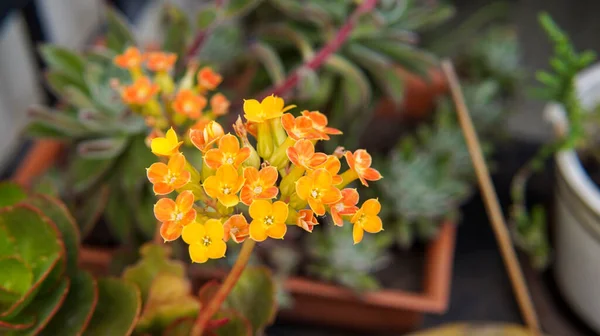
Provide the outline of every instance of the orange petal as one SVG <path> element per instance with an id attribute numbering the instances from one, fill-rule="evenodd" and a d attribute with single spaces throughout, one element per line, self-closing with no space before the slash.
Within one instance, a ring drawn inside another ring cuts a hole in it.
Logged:
<path id="1" fill-rule="evenodd" d="M 310 167 L 316 167 L 326 162 L 326 161 L 328 157 L 325 153 L 316 153 L 310 158 L 309 163 Z M 328 169 L 330 172 L 332 171 Z"/>
<path id="2" fill-rule="evenodd" d="M 362 206 L 361 208 L 364 212 L 367 215 L 374 216 L 378 215 L 381 209 L 381 205 L 379 201 L 376 199 L 370 199 L 366 201 L 365 201 Z"/>
<path id="3" fill-rule="evenodd" d="M 365 180 L 374 181 L 380 180 L 382 177 L 382 175 L 376 169 L 372 168 L 368 168 L 364 170 L 361 175 Z"/>
<path id="4" fill-rule="evenodd" d="M 190 209 L 192 210 L 187 211 L 179 222 L 180 225 L 185 226 L 195 221 L 196 217 L 196 210 L 194 209 Z"/>
<path id="5" fill-rule="evenodd" d="M 275 223 L 268 227 L 266 231 L 268 236 L 275 239 L 283 239 L 283 238 L 287 231 L 287 225 L 284 223 Z"/>
<path id="6" fill-rule="evenodd" d="M 158 182 L 153 185 L 153 190 L 156 195 L 165 195 L 171 193 L 174 189 L 174 187 L 166 183 L 162 182 Z"/>
<path id="7" fill-rule="evenodd" d="M 169 169 L 167 165 L 161 162 L 156 162 L 158 163 L 153 163 L 147 170 L 147 174 L 148 180 L 152 183 L 162 182 L 169 171 Z"/>
<path id="8" fill-rule="evenodd" d="M 186 190 L 179 194 L 176 199 L 175 203 L 176 203 L 179 210 L 183 212 L 187 212 L 188 210 L 192 208 L 194 201 L 194 196 L 192 192 L 188 190 Z"/>
<path id="9" fill-rule="evenodd" d="M 239 150 L 236 156 L 234 165 L 237 167 L 238 167 L 250 156 L 251 152 L 250 148 L 246 147 L 243 147 L 243 148 Z"/>
<path id="10" fill-rule="evenodd" d="M 253 191 L 251 187 L 247 185 L 241 189 L 240 196 L 241 202 L 248 206 L 252 204 L 252 200 L 253 201 L 255 196 Z"/>
<path id="11" fill-rule="evenodd" d="M 202 185 L 204 190 L 209 196 L 213 198 L 217 198 L 220 194 L 220 189 L 219 191 L 220 184 L 217 177 L 215 176 L 211 176 L 206 179 Z"/>
<path id="12" fill-rule="evenodd" d="M 360 164 L 359 164 L 361 168 L 365 168 L 370 167 L 372 163 L 372 159 L 370 154 L 365 150 L 361 149 L 357 150 L 354 152 L 356 162 L 360 162 Z"/>
<path id="13" fill-rule="evenodd" d="M 346 188 L 341 191 L 343 197 L 343 201 L 344 205 L 348 206 L 355 205 L 358 203 L 359 199 L 359 194 L 355 188 Z"/>
<path id="14" fill-rule="evenodd" d="M 315 213 L 315 214 L 319 216 L 323 216 L 325 213 L 325 208 L 322 202 L 318 200 L 316 200 L 312 198 L 308 198 L 308 202 L 310 207 Z"/>
<path id="15" fill-rule="evenodd" d="M 174 182 L 173 180 L 172 187 L 176 189 L 177 189 L 182 187 L 188 183 L 191 179 L 191 173 L 188 171 L 182 171 L 176 178 Z"/>
<path id="16" fill-rule="evenodd" d="M 355 167 L 355 159 L 353 153 L 349 152 L 351 151 L 346 151 L 344 154 L 344 155 L 349 166 L 351 170 L 356 170 Z"/>
<path id="17" fill-rule="evenodd" d="M 335 205 L 332 205 L 331 210 L 330 210 L 334 224 L 338 226 L 343 226 L 343 220 L 338 211 L 336 210 L 335 209 Z"/>
<path id="18" fill-rule="evenodd" d="M 252 184 L 260 179 L 259 175 L 260 177 L 259 171 L 254 167 L 249 166 L 251 167 L 245 167 L 243 171 L 243 175 L 246 181 L 246 184 Z"/>
<path id="19" fill-rule="evenodd" d="M 295 125 L 295 119 L 293 115 L 289 113 L 286 113 L 282 115 L 281 119 L 282 125 L 287 132 L 288 130 L 288 135 L 294 127 Z"/>
<path id="20" fill-rule="evenodd" d="M 168 165 L 168 169 L 173 173 L 178 173 L 182 171 L 184 169 L 186 161 L 184 155 L 180 153 L 176 153 L 169 158 Z"/>
<path id="21" fill-rule="evenodd" d="M 240 147 L 238 139 L 234 136 L 230 134 L 225 134 L 219 141 L 219 149 L 226 153 L 237 153 L 240 149 Z"/>
<path id="22" fill-rule="evenodd" d="M 169 221 L 172 215 L 176 209 L 176 203 L 172 200 L 168 198 L 160 198 L 154 206 L 154 212 L 155 216 L 159 221 L 164 222 Z"/>
<path id="23" fill-rule="evenodd" d="M 332 186 L 324 193 L 321 199 L 324 204 L 331 204 L 336 203 L 342 200 L 342 196 L 341 191 L 337 188 L 333 186 Z"/>
<path id="24" fill-rule="evenodd" d="M 323 130 L 325 133 L 335 135 L 339 135 L 343 134 L 343 132 L 335 128 L 327 127 L 326 126 Z"/>
<path id="25" fill-rule="evenodd" d="M 291 162 L 296 165 L 299 165 L 300 167 L 301 163 L 299 157 L 300 156 L 297 150 L 293 147 L 289 147 L 286 151 L 287 156 L 290 161 Z"/>
<path id="26" fill-rule="evenodd" d="M 249 234 L 251 238 L 252 239 L 258 242 L 260 242 L 264 241 L 267 237 L 267 233 L 261 221 L 257 220 L 255 220 L 250 223 Z"/>
<path id="27" fill-rule="evenodd" d="M 332 184 L 332 176 L 330 172 L 324 169 L 320 168 L 316 170 L 315 170 L 312 176 L 314 180 L 314 185 L 322 189 L 324 189 L 329 188 Z"/>
<path id="28" fill-rule="evenodd" d="M 276 182 L 278 177 L 278 173 L 276 168 L 272 166 L 269 166 L 262 168 L 259 174 L 260 179 L 265 186 L 271 186 L 275 185 Z"/>
<path id="29" fill-rule="evenodd" d="M 258 198 L 265 199 L 271 199 L 277 197 L 278 191 L 279 191 L 278 187 L 274 186 L 270 186 L 272 187 L 267 188 L 261 193 L 258 196 Z"/>
<path id="30" fill-rule="evenodd" d="M 203 129 L 192 128 L 191 130 L 190 128 L 189 134 L 190 140 L 195 147 L 203 152 L 204 148 L 205 144 L 204 145 Z"/>
<path id="31" fill-rule="evenodd" d="M 249 210 L 250 216 L 254 219 L 258 219 L 262 220 L 265 216 L 271 215 L 272 211 L 272 205 L 270 201 L 264 200 L 256 200 L 250 205 Z"/>
<path id="32" fill-rule="evenodd" d="M 166 241 L 171 241 L 175 240 L 180 237 L 182 230 L 183 226 L 175 222 L 170 221 L 166 221 L 161 224 L 160 231 L 161 237 Z"/>
<path id="33" fill-rule="evenodd" d="M 205 154 L 204 158 L 206 165 L 213 169 L 217 169 L 222 166 L 223 162 L 223 152 L 219 149 L 213 149 L 215 148 L 208 150 Z"/>
<path id="34" fill-rule="evenodd" d="M 342 183 L 343 182 L 343 178 L 339 175 L 335 175 L 333 176 L 332 177 L 332 184 L 334 185 L 338 185 Z"/>
<path id="35" fill-rule="evenodd" d="M 364 233 L 363 229 L 358 225 L 356 224 L 354 224 L 353 231 L 353 238 L 354 244 L 360 243 L 362 241 Z"/>
<path id="36" fill-rule="evenodd" d="M 303 156 L 307 158 L 310 158 L 315 152 L 314 146 L 312 142 L 308 140 L 303 139 L 298 141 L 294 144 L 294 147 L 298 152 L 300 156 Z"/>
<path id="37" fill-rule="evenodd" d="M 237 185 L 239 178 L 239 176 L 237 170 L 233 166 L 229 165 L 223 165 L 219 168 L 218 168 L 216 172 L 216 176 L 221 183 L 227 184 L 232 186 Z"/>
<path id="38" fill-rule="evenodd" d="M 382 226 L 382 222 L 380 218 L 377 216 L 368 216 L 366 221 L 363 224 L 363 229 L 368 232 L 371 233 L 377 233 L 383 230 Z"/>
<path id="39" fill-rule="evenodd" d="M 237 195 L 233 194 L 228 194 L 230 195 L 221 195 L 218 199 L 220 203 L 226 207 L 232 207 L 238 204 L 239 203 L 239 199 Z"/>

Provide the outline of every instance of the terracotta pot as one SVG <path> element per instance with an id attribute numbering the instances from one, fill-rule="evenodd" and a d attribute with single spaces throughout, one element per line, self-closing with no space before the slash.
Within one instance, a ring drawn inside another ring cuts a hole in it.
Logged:
<path id="1" fill-rule="evenodd" d="M 413 329 L 419 325 L 425 313 L 443 314 L 448 308 L 456 230 L 455 224 L 447 222 L 443 225 L 437 238 L 428 245 L 426 250 L 422 292 L 412 292 L 401 290 L 382 290 L 368 293 L 359 296 L 350 290 L 339 286 L 324 283 L 307 278 L 293 277 L 287 280 L 285 285 L 295 299 L 293 309 L 282 310 L 279 316 L 285 320 L 325 325 L 357 331 L 369 331 L 401 332 Z M 29 185 L 33 178 L 51 166 L 61 148 L 41 140 L 31 149 L 14 178 L 24 185 Z M 80 265 L 98 275 L 106 274 L 115 250 L 84 247 L 80 250 Z M 222 278 L 226 273 L 219 270 L 201 268 L 190 268 L 190 276 L 197 289 L 202 283 L 215 278 Z M 51 149 L 55 156 L 47 155 Z"/>
<path id="2" fill-rule="evenodd" d="M 429 80 L 423 78 L 415 74 L 409 72 L 401 67 L 396 67 L 395 70 L 402 78 L 404 82 L 404 98 L 400 107 L 396 106 L 392 100 L 388 98 L 380 99 L 377 103 L 374 113 L 378 116 L 397 119 L 402 118 L 414 119 L 419 120 L 425 118 L 433 109 L 438 98 L 448 92 L 448 84 L 445 76 L 439 67 L 429 69 Z"/>

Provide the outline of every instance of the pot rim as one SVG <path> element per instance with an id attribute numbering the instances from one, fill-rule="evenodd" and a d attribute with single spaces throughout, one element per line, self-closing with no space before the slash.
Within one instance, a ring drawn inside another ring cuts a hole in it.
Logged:
<path id="1" fill-rule="evenodd" d="M 563 178 L 567 184 L 571 186 L 574 193 L 594 214 L 600 216 L 600 189 L 597 187 L 583 167 L 576 151 L 571 149 L 558 152 L 555 156 L 557 171 Z M 582 101 L 584 106 L 588 107 L 596 103 L 600 102 L 600 62 L 581 72 L 577 77 L 576 82 L 576 89 L 579 97 Z M 565 129 L 568 125 L 563 107 L 556 103 L 548 103 L 544 109 L 544 113 L 556 129 Z"/>

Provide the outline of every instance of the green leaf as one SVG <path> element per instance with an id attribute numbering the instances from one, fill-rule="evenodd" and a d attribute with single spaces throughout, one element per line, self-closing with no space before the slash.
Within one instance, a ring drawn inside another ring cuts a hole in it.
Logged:
<path id="1" fill-rule="evenodd" d="M 191 293 L 191 284 L 184 276 L 180 276 L 169 273 L 160 273 L 154 279 L 150 288 L 148 297 L 144 305 L 144 309 L 136 328 L 136 333 L 153 333 L 163 330 L 177 320 L 183 318 L 196 316 L 201 305 Z"/>
<path id="2" fill-rule="evenodd" d="M 75 274 L 78 268 L 78 253 L 80 241 L 79 230 L 74 218 L 66 207 L 62 202 L 55 198 L 44 195 L 36 194 L 27 199 L 27 203 L 41 210 L 43 214 L 49 218 L 54 223 L 61 234 L 63 243 L 65 244 L 67 263 L 67 270 L 68 274 Z"/>
<path id="3" fill-rule="evenodd" d="M 252 325 L 255 334 L 260 334 L 264 328 L 273 322 L 276 312 L 275 291 L 275 287 L 270 270 L 262 267 L 252 267 L 245 270 L 232 290 L 223 305 L 224 309 L 232 309 L 238 311 L 249 320 Z"/>
<path id="4" fill-rule="evenodd" d="M 107 32 L 106 35 L 108 48 L 116 52 L 120 53 L 128 46 L 135 46 L 136 42 L 124 17 L 114 9 L 111 7 L 106 7 Z"/>
<path id="5" fill-rule="evenodd" d="M 112 184 L 111 193 L 104 211 L 105 218 L 109 229 L 113 236 L 123 243 L 128 242 L 134 231 L 134 224 L 128 198 L 132 196 L 126 194 L 121 190 L 119 185 Z"/>
<path id="6" fill-rule="evenodd" d="M 30 136 L 35 138 L 46 139 L 52 139 L 64 140 L 72 138 L 69 135 L 62 131 L 57 129 L 51 125 L 44 123 L 34 121 L 29 123 L 25 128 L 25 133 Z"/>
<path id="7" fill-rule="evenodd" d="M 113 336 L 130 335 L 135 327 L 142 304 L 139 289 L 132 283 L 114 278 L 106 278 L 98 280 L 98 302 L 91 320 L 85 331 L 85 335 L 94 336 L 96 335 L 100 336 L 109 335 Z"/>
<path id="8" fill-rule="evenodd" d="M 250 46 L 250 50 L 253 55 L 260 61 L 265 68 L 270 78 L 273 83 L 279 83 L 283 81 L 285 77 L 285 70 L 281 59 L 275 50 L 272 46 L 266 43 L 259 41 L 257 41 Z"/>
<path id="9" fill-rule="evenodd" d="M 80 271 L 71 279 L 71 285 L 67 296 L 62 306 L 40 335 L 44 336 L 63 335 L 61 336 L 79 335 L 83 334 L 91 318 L 98 301 L 98 290 L 96 281 L 88 272 Z"/>
<path id="10" fill-rule="evenodd" d="M 64 92 L 63 97 L 68 103 L 77 108 L 82 109 L 94 109 L 95 105 L 89 96 L 78 88 L 74 86 L 69 86 L 64 88 Z"/>
<path id="11" fill-rule="evenodd" d="M 163 12 L 163 23 L 164 21 L 163 29 L 165 33 L 164 35 L 163 48 L 166 51 L 172 52 L 178 55 L 178 63 L 185 62 L 184 57 L 191 31 L 187 13 L 184 12 L 176 6 L 167 4 Z"/>
<path id="12" fill-rule="evenodd" d="M 87 190 L 105 176 L 109 172 L 115 161 L 114 159 L 101 159 L 95 160 L 83 158 L 79 156 L 75 156 L 70 162 L 70 166 L 68 168 L 68 173 L 67 177 L 68 181 L 67 185 L 75 194 L 79 194 Z"/>
<path id="13" fill-rule="evenodd" d="M 34 301 L 24 310 L 21 312 L 22 316 L 36 316 L 36 322 L 30 329 L 14 331 L 6 333 L 6 336 L 29 335 L 38 335 L 44 328 L 61 307 L 68 293 L 70 282 L 68 278 L 65 278 L 52 291 L 44 295 L 36 297 Z M 18 316 L 16 320 L 20 319 Z"/>
<path id="14" fill-rule="evenodd" d="M 46 84 L 54 94 L 58 97 L 62 97 L 66 95 L 66 88 L 71 87 L 79 87 L 79 89 L 85 89 L 80 86 L 82 85 L 78 80 L 74 80 L 68 75 L 58 71 L 49 70 L 44 73 L 45 79 Z"/>
<path id="15" fill-rule="evenodd" d="M 227 4 L 225 11 L 227 16 L 231 17 L 235 17 L 244 15 L 249 12 L 253 9 L 257 7 L 263 0 L 229 0 Z"/>
<path id="16" fill-rule="evenodd" d="M 83 74 L 85 67 L 85 61 L 81 56 L 65 48 L 56 45 L 48 44 L 44 44 L 39 49 L 41 55 L 45 62 L 50 68 L 53 71 L 61 73 L 68 77 L 72 83 L 76 84 L 79 89 L 85 90 L 86 88 L 83 79 Z"/>
<path id="17" fill-rule="evenodd" d="M 404 45 L 393 41 L 377 40 L 370 40 L 361 42 L 367 47 L 375 51 L 385 55 L 396 64 L 402 67 L 408 71 L 416 74 L 424 78 L 428 78 L 430 68 L 436 65 L 437 59 L 433 55 L 409 45 Z"/>
<path id="18" fill-rule="evenodd" d="M 13 304 L 28 291 L 33 281 L 33 274 L 31 269 L 20 257 L 14 256 L 8 257 L 0 257 L 0 278 L 0 307 L 8 306 Z"/>
<path id="19" fill-rule="evenodd" d="M 73 137 L 82 137 L 90 132 L 80 122 L 63 111 L 50 109 L 40 105 L 33 105 L 29 107 L 28 112 L 32 124 L 40 124 L 37 128 L 38 130 L 42 127 L 48 130 L 55 130 L 56 133 L 63 134 Z"/>
<path id="20" fill-rule="evenodd" d="M 176 321 L 166 328 L 165 329 L 162 335 L 165 336 L 189 336 L 193 327 L 195 320 L 194 318 L 187 318 L 181 319 Z"/>
<path id="21" fill-rule="evenodd" d="M 342 56 L 335 54 L 328 58 L 325 65 L 326 69 L 337 73 L 342 76 L 342 89 L 344 96 L 345 108 L 351 112 L 356 111 L 361 108 L 365 108 L 371 101 L 372 96 L 371 87 L 367 78 L 363 71 L 351 62 Z"/>
<path id="22" fill-rule="evenodd" d="M 73 210 L 75 214 L 80 228 L 81 236 L 85 238 L 90 233 L 102 214 L 106 206 L 110 192 L 108 185 L 102 185 L 86 195 L 85 202 L 80 206 L 75 207 Z"/>
<path id="23" fill-rule="evenodd" d="M 9 322 L 0 320 L 0 334 L 4 335 L 3 331 L 4 332 L 18 330 L 24 330 L 28 329 L 32 327 L 36 321 L 36 316 L 18 316 Z"/>
<path id="24" fill-rule="evenodd" d="M 153 208 L 156 201 L 156 196 L 152 193 L 150 188 L 142 188 L 142 190 L 137 196 L 134 205 L 135 212 L 134 217 L 137 224 L 137 228 L 143 233 L 146 238 L 151 239 L 156 231 L 157 225 L 157 221 L 154 215 Z"/>
<path id="25" fill-rule="evenodd" d="M 158 274 L 171 274 L 180 277 L 184 275 L 185 269 L 182 262 L 169 259 L 171 251 L 167 246 L 158 245 L 151 243 L 147 243 L 141 247 L 140 251 L 141 257 L 137 264 L 127 267 L 123 273 L 122 278 L 136 284 L 139 287 L 143 301 L 147 298 L 153 281 Z"/>
<path id="26" fill-rule="evenodd" d="M 218 9 L 214 6 L 209 5 L 199 10 L 196 15 L 196 21 L 197 29 L 205 30 L 214 23 L 217 18 L 219 13 Z"/>
<path id="27" fill-rule="evenodd" d="M 244 335 L 249 336 L 253 335 L 252 325 L 248 319 L 238 312 L 234 310 L 222 310 L 215 314 L 214 319 L 222 319 L 226 318 L 228 320 L 225 325 L 212 331 L 218 336 L 230 336 L 228 335 L 242 336 Z"/>
<path id="28" fill-rule="evenodd" d="M 62 274 L 59 264 L 65 252 L 57 228 L 30 206 L 20 204 L 15 206 L 0 209 L 0 224 L 7 237 L 13 237 L 12 245 L 14 249 L 12 255 L 17 255 L 32 268 L 33 280 L 28 292 L 24 293 L 11 307 L 1 307 L 0 318 L 7 319 L 16 316 L 23 308 L 27 306 L 40 290 L 42 283 L 47 280 L 46 284 L 53 284 L 56 276 Z M 59 274 L 54 273 L 55 268 Z"/>
<path id="29" fill-rule="evenodd" d="M 9 206 L 14 205 L 23 200 L 27 197 L 27 195 L 23 188 L 17 184 L 12 182 L 0 182 L 0 207 Z"/>
<path id="30" fill-rule="evenodd" d="M 77 145 L 77 152 L 82 158 L 94 160 L 109 159 L 113 159 L 122 153 L 128 143 L 128 139 L 125 137 L 114 137 L 112 138 L 105 138 L 82 141 Z"/>

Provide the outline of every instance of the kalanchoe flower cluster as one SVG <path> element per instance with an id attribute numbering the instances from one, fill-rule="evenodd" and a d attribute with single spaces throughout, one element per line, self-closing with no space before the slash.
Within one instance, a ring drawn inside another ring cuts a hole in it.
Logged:
<path id="1" fill-rule="evenodd" d="M 177 194 L 175 198 L 163 197 L 154 206 L 155 217 L 161 222 L 160 234 L 165 241 L 173 241 L 181 236 L 188 245 L 191 261 L 200 263 L 224 257 L 229 239 L 239 244 L 248 238 L 260 242 L 268 238 L 283 239 L 290 224 L 311 232 L 318 223 L 317 217 L 329 213 L 335 225 L 342 226 L 347 219 L 354 225 L 353 238 L 356 244 L 362 240 L 364 232 L 376 233 L 382 230 L 382 222 L 378 216 L 380 205 L 378 199 L 369 199 L 358 208 L 359 195 L 356 189 L 345 187 L 356 179 L 368 187 L 367 181 L 381 180 L 379 172 L 371 167 L 371 157 L 365 150 L 358 150 L 353 153 L 339 148 L 331 155 L 315 151 L 315 144 L 342 132 L 328 126 L 326 116 L 316 111 L 304 111 L 297 117 L 285 112 L 296 106 L 285 106 L 282 98 L 270 96 L 260 101 L 250 99 L 243 102 L 245 124 L 240 116 L 234 126 L 235 134 L 225 134 L 222 126 L 203 112 L 206 102 L 204 94 L 218 85 L 221 79 L 207 68 L 197 73 L 196 86 L 189 77 L 176 87 L 165 74 L 173 64 L 174 58 L 167 54 L 140 55 L 134 48 L 115 58 L 116 63 L 129 69 L 135 82 L 122 90 L 123 99 L 150 116 L 155 116 L 152 105 L 159 91 L 172 104 L 162 106 L 168 113 L 175 112 L 175 126 L 192 121 L 187 133 L 181 136 L 171 127 L 164 134 L 151 139 L 150 150 L 162 160 L 147 168 L 147 175 L 157 195 Z M 195 167 L 188 162 L 179 148 L 183 143 L 190 143 L 202 153 L 202 167 Z M 223 106 L 229 104 L 223 96 L 217 94 L 211 98 L 212 116 L 223 114 Z M 144 63 L 157 72 L 153 83 L 142 75 L 141 67 Z M 346 160 L 348 168 L 342 172 L 341 158 Z M 248 138 L 248 133 L 256 137 L 255 147 Z"/>
<path id="2" fill-rule="evenodd" d="M 230 103 L 223 94 L 214 91 L 222 81 L 222 77 L 209 67 L 203 67 L 199 70 L 197 64 L 190 64 L 182 79 L 176 84 L 171 74 L 177 59 L 177 54 L 162 52 L 151 52 L 143 53 L 134 47 L 130 47 L 123 54 L 115 56 L 114 63 L 118 66 L 128 70 L 131 76 L 131 83 L 121 83 L 115 82 L 115 86 L 119 91 L 123 100 L 131 110 L 144 116 L 148 125 L 152 128 L 148 141 L 158 137 L 165 139 L 156 148 L 164 146 L 176 136 L 175 132 L 171 135 L 165 135 L 165 131 L 170 128 L 177 130 L 178 135 L 187 136 L 188 129 L 193 128 L 203 131 L 205 126 L 218 117 L 228 113 Z M 171 156 L 165 153 L 161 154 L 158 148 L 159 153 L 153 150 L 157 155 Z M 177 147 L 172 150 L 177 151 Z"/>

